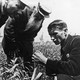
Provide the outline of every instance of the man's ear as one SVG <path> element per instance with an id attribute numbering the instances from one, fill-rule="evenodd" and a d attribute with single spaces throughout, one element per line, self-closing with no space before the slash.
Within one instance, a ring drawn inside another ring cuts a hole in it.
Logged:
<path id="1" fill-rule="evenodd" d="M 63 30 L 66 32 L 68 32 L 68 29 L 66 28 Z"/>
<path id="2" fill-rule="evenodd" d="M 67 37 L 68 33 L 68 29 L 66 28 L 64 29 L 65 37 Z"/>

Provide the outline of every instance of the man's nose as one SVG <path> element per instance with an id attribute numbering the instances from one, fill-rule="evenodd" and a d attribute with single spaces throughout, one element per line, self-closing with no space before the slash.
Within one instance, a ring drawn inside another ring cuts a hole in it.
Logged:
<path id="1" fill-rule="evenodd" d="M 60 32 L 56 30 L 56 31 L 53 32 L 57 34 Z"/>
<path id="2" fill-rule="evenodd" d="M 51 39 L 52 40 L 56 39 L 52 36 Z"/>

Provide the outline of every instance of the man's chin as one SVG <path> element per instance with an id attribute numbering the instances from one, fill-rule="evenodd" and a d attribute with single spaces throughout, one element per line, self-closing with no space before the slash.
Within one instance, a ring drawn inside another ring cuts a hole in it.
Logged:
<path id="1" fill-rule="evenodd" d="M 61 43 L 58 41 L 54 41 L 55 45 L 59 45 Z"/>

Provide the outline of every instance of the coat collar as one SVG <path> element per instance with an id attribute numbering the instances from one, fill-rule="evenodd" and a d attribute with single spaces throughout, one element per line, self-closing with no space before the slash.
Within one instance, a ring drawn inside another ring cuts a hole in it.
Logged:
<path id="1" fill-rule="evenodd" d="M 69 52 L 70 48 L 70 45 L 72 41 L 73 37 L 70 35 L 68 35 L 68 38 L 62 42 L 61 43 L 61 47 L 63 51 L 68 52 Z"/>

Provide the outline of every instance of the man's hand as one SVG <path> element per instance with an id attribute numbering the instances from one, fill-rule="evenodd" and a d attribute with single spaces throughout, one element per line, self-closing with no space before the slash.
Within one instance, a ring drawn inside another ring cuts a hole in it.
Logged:
<path id="1" fill-rule="evenodd" d="M 43 54 L 42 52 L 41 54 L 41 52 L 37 50 L 33 55 L 33 57 L 37 60 L 41 61 L 42 63 L 46 64 L 47 60 L 47 59 Z"/>

